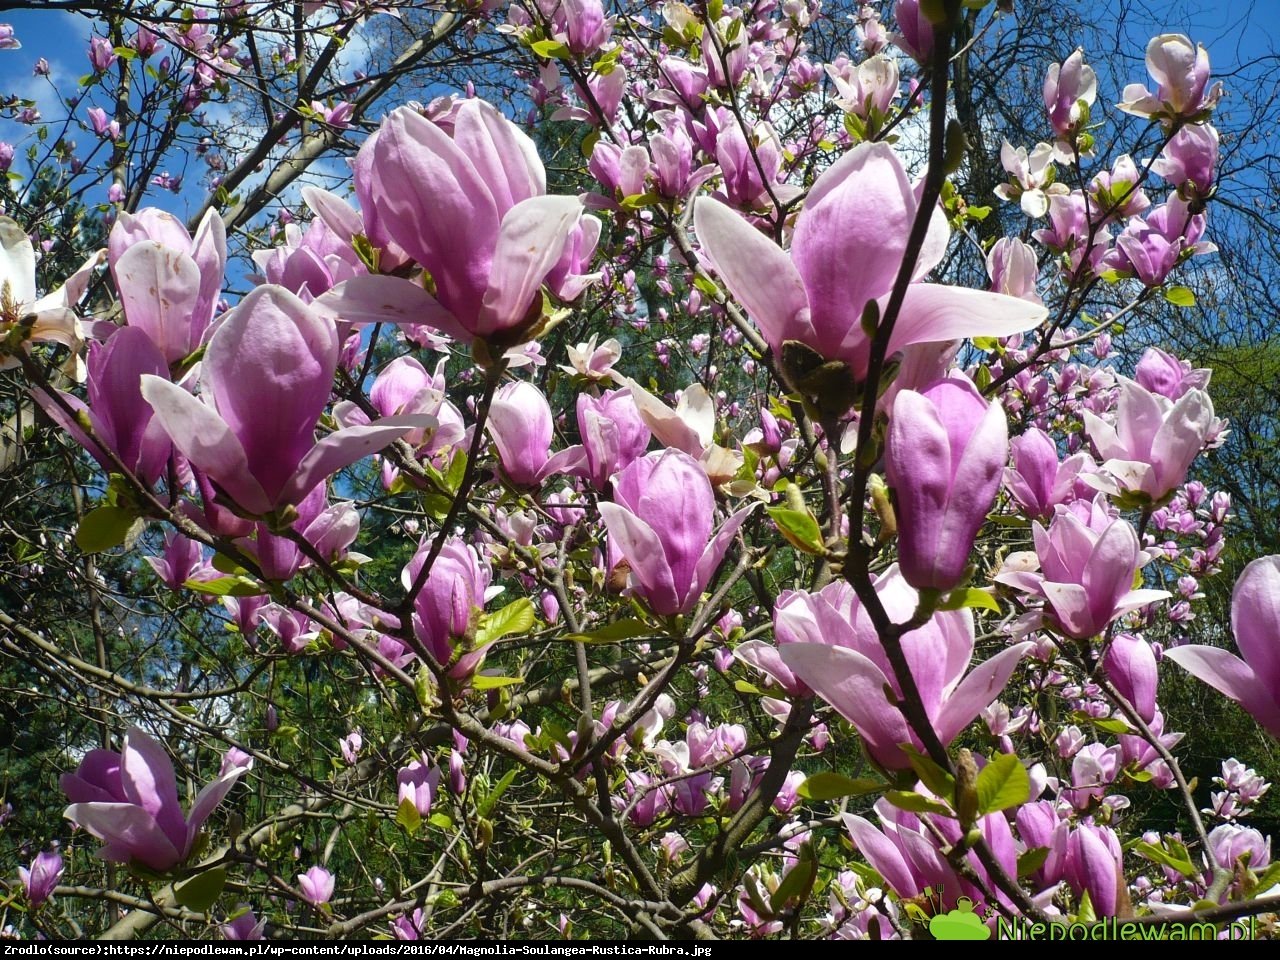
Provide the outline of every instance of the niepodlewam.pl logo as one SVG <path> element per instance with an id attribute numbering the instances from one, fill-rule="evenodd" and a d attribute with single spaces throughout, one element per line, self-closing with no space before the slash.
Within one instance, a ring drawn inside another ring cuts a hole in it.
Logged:
<path id="1" fill-rule="evenodd" d="M 1056 922 L 1043 923 L 1020 920 L 1009 921 L 1001 917 L 997 919 L 997 940 L 1070 941 L 1109 940 L 1213 940 L 1217 939 L 1248 940 L 1257 939 L 1257 920 L 1253 917 L 1232 922 L 1221 930 L 1214 923 L 1202 922 L 1137 923 L 1121 918 L 1108 918 L 1092 924 Z"/>

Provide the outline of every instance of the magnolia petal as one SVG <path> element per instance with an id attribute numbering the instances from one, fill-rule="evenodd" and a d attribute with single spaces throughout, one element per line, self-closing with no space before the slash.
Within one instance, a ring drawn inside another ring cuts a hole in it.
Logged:
<path id="1" fill-rule="evenodd" d="M 886 689 L 891 686 L 881 669 L 868 658 L 851 649 L 811 643 L 790 643 L 779 648 L 780 656 L 789 669 L 856 728 L 873 757 L 884 766 L 905 769 L 909 764 L 898 744 L 916 742 L 901 712 L 886 699 Z"/>
<path id="2" fill-rule="evenodd" d="M 173 364 L 187 355 L 200 338 L 192 335 L 193 317 L 201 296 L 201 271 L 189 255 L 147 239 L 128 248 L 114 266 L 122 306 L 129 325 L 143 330 L 161 350 L 167 362 Z"/>
<path id="3" fill-rule="evenodd" d="M 1257 719 L 1280 737 L 1280 706 L 1251 667 L 1237 656 L 1221 648 L 1198 645 L 1187 645 L 1165 650 L 1163 656 L 1171 660 L 1200 680 L 1257 715 Z"/>
<path id="4" fill-rule="evenodd" d="M 183 858 L 183 852 L 178 850 L 147 811 L 132 803 L 91 803 L 73 804 L 65 808 L 63 816 L 105 843 L 98 853 L 103 859 L 123 863 L 138 862 L 156 871 L 166 871 L 177 865 Z"/>
<path id="5" fill-rule="evenodd" d="M 889 344 L 890 355 L 914 343 L 925 343 L 981 336 L 1007 336 L 1034 328 L 1048 316 L 1044 306 L 1001 294 L 936 284 L 915 283 L 909 286 Z M 860 327 L 855 324 L 852 332 L 861 335 Z"/>
<path id="6" fill-rule="evenodd" d="M 1236 583 L 1232 600 L 1232 627 L 1239 650 L 1256 675 L 1280 697 L 1280 593 L 1280 556 L 1270 556 L 1255 560 L 1248 564 Z"/>
<path id="7" fill-rule="evenodd" d="M 673 574 L 668 563 L 662 541 L 649 525 L 621 506 L 611 503 L 599 503 L 599 512 L 610 534 L 629 564 L 633 575 L 640 585 L 642 595 L 656 612 L 665 615 L 681 611 L 681 598 L 677 593 Z"/>
<path id="8" fill-rule="evenodd" d="M 349 242 L 353 237 L 364 232 L 364 223 L 359 213 L 345 200 L 328 191 L 314 187 L 302 187 L 301 194 L 308 206 L 340 240 Z"/>
<path id="9" fill-rule="evenodd" d="M 896 845 L 869 821 L 860 816 L 844 814 L 842 819 L 857 849 L 872 867 L 878 871 L 892 890 L 902 899 L 919 895 L 921 891 L 914 874 Z"/>
<path id="10" fill-rule="evenodd" d="M 253 767 L 250 759 L 247 765 L 234 767 L 203 787 L 193 801 L 187 820 L 187 833 L 186 840 L 187 850 L 191 849 L 196 837 L 204 823 L 243 774 Z"/>
<path id="11" fill-rule="evenodd" d="M 791 255 L 796 271 L 802 277 L 819 342 L 810 344 L 829 357 L 856 332 L 861 333 L 860 317 L 866 304 L 889 293 L 900 267 L 918 204 L 900 159 L 887 143 L 863 143 L 846 153 L 820 176 L 809 193 L 793 233 Z M 761 271 L 761 263 L 752 263 L 751 270 Z M 950 339 L 945 333 L 928 340 Z"/>
<path id="12" fill-rule="evenodd" d="M 299 502 L 318 484 L 345 467 L 384 448 L 395 440 L 416 429 L 429 429 L 438 425 L 438 420 L 433 416 L 418 414 L 380 419 L 366 426 L 354 426 L 341 429 L 322 438 L 304 455 L 294 474 L 286 483 L 277 497 L 274 506 L 278 507 Z"/>
<path id="13" fill-rule="evenodd" d="M 32 304 L 36 298 L 35 272 L 36 264 L 34 249 L 26 232 L 10 217 L 0 217 L 0 287 L 8 285 L 11 299 L 18 304 Z"/>
<path id="14" fill-rule="evenodd" d="M 226 423 L 213 409 L 181 388 L 159 377 L 143 376 L 141 392 L 177 449 L 198 469 L 205 473 L 227 493 L 236 504 L 249 513 L 260 515 L 269 511 L 272 505 L 261 485 L 249 471 L 247 458 L 242 445 Z"/>
<path id="15" fill-rule="evenodd" d="M 126 732 L 121 758 L 121 777 L 125 796 L 150 814 L 176 848 L 185 853 L 186 827 L 178 796 L 176 780 L 171 760 L 161 744 L 137 727 L 132 727 Z"/>
<path id="16" fill-rule="evenodd" d="M 525 320 L 544 280 L 559 261 L 565 246 L 583 211 L 582 202 L 575 196 L 538 196 L 523 201 L 511 209 L 501 221 L 476 335 L 490 334 L 519 325 Z"/>
<path id="17" fill-rule="evenodd" d="M 686 604 L 696 600 L 711 582 L 734 535 L 755 507 L 754 503 L 731 515 L 710 540 L 697 563 Z"/>
<path id="18" fill-rule="evenodd" d="M 1035 647 L 1034 642 L 1024 641 L 1008 648 L 972 669 L 945 701 L 932 723 L 943 745 L 949 744 L 966 727 L 1003 691 L 1019 661 Z"/>
<path id="19" fill-rule="evenodd" d="M 422 323 L 432 327 L 457 340 L 468 342 L 471 337 L 452 314 L 418 284 L 403 278 L 374 274 L 362 274 L 337 284 L 311 302 L 312 309 L 335 322 L 356 324 L 389 323 L 398 325 Z"/>
<path id="20" fill-rule="evenodd" d="M 745 309 L 775 353 L 780 352 L 783 341 L 793 339 L 813 344 L 815 336 L 809 317 L 809 302 L 803 279 L 788 254 L 729 207 L 709 197 L 699 197 L 694 205 L 694 225 L 703 252 L 732 295 Z"/>

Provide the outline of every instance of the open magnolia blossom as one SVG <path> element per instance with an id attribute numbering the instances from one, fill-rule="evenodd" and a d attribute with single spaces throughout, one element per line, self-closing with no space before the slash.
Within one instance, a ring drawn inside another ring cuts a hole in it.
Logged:
<path id="1" fill-rule="evenodd" d="M 179 799 L 173 766 L 162 745 L 138 727 L 131 727 L 125 734 L 120 753 L 101 749 L 90 751 L 74 774 L 64 774 L 59 784 L 71 803 L 63 815 L 105 843 L 98 853 L 103 859 L 127 864 L 136 863 L 156 871 L 167 871 L 187 860 L 202 826 L 242 775 L 252 768 L 254 760 L 236 749 L 228 753 L 219 776 L 200 791 L 184 815 Z"/>
<path id="2" fill-rule="evenodd" d="M 790 250 L 786 252 L 730 208 L 709 197 L 698 200 L 693 220 L 704 251 L 734 297 L 741 302 L 776 355 L 782 356 L 785 343 L 796 340 L 825 359 L 846 362 L 855 382 L 865 379 L 872 338 L 861 323 L 865 306 L 873 301 L 884 307 L 904 257 L 919 202 L 897 154 L 885 143 L 865 143 L 854 147 L 821 175 L 810 190 L 793 232 Z M 889 355 L 914 344 L 978 336 L 1004 336 L 1028 330 L 1045 319 L 1048 311 L 1036 304 L 995 293 L 920 282 L 942 260 L 951 234 L 943 213 L 935 212 L 888 346 Z"/>
<path id="3" fill-rule="evenodd" d="M 775 616 L 780 658 L 789 670 L 855 726 L 873 760 L 890 769 L 907 769 L 911 764 L 901 744 L 922 745 L 895 702 L 904 694 L 868 614 L 847 582 L 835 581 L 817 593 L 793 592 L 780 596 Z M 973 615 L 968 609 L 935 613 L 925 625 L 902 636 L 901 645 L 929 721 L 942 744 L 952 742 L 1004 689 L 1018 663 L 1034 646 L 1029 642 L 1016 643 L 970 670 L 975 642 Z M 894 565 L 875 581 L 875 590 L 886 611 L 895 622 L 905 622 L 915 613 L 919 598 Z"/>
<path id="4" fill-rule="evenodd" d="M 435 427 L 436 418 L 420 414 L 382 419 L 371 424 L 346 427 L 315 441 L 314 431 L 332 389 L 339 348 L 335 326 L 284 289 L 267 285 L 256 288 L 217 326 L 202 362 L 200 400 L 162 377 L 143 375 L 141 393 L 177 449 L 214 482 L 242 511 L 260 516 L 299 504 L 316 486 L 338 470 L 378 450 L 412 430 Z"/>
<path id="5" fill-rule="evenodd" d="M 101 253 L 95 254 L 59 288 L 43 297 L 38 295 L 36 284 L 36 256 L 31 242 L 25 231 L 11 218 L 0 215 L 0 371 L 17 367 L 20 362 L 17 355 L 28 341 L 56 343 L 72 349 L 72 358 L 69 370 L 77 380 L 83 380 L 83 369 L 77 365 L 83 341 L 80 324 L 73 308 L 83 298 L 96 266 L 101 262 Z"/>
<path id="6" fill-rule="evenodd" d="M 1231 617 L 1233 634 L 1243 659 L 1222 648 L 1202 645 L 1187 645 L 1166 650 L 1164 656 L 1242 706 L 1275 738 L 1280 739 L 1280 633 L 1280 556 L 1270 556 L 1251 561 L 1238 580 L 1233 593 Z"/>

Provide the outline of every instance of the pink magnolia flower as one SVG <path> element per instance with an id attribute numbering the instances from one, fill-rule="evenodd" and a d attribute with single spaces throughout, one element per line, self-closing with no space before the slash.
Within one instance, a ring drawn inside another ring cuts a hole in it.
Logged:
<path id="1" fill-rule="evenodd" d="M 609 338 L 597 346 L 598 335 L 594 335 L 586 342 L 575 346 L 567 345 L 565 349 L 569 360 L 569 365 L 561 365 L 560 369 L 571 376 L 580 376 L 595 381 L 607 380 L 611 376 L 613 367 L 622 356 L 622 346 L 616 338 Z"/>
<path id="2" fill-rule="evenodd" d="M 987 255 L 986 265 L 992 291 L 1041 305 L 1043 301 L 1036 290 L 1039 268 L 1035 251 L 1030 245 L 1015 237 L 1003 237 L 996 241 Z"/>
<path id="3" fill-rule="evenodd" d="M 1060 141 L 1069 141 L 1077 130 L 1088 109 L 1096 100 L 1096 76 L 1094 70 L 1083 61 L 1083 48 L 1077 48 L 1062 64 L 1052 63 L 1047 71 L 1042 90 L 1044 103 L 1052 126 Z M 1064 162 L 1068 162 L 1072 157 L 1064 157 Z"/>
<path id="4" fill-rule="evenodd" d="M 326 477 L 417 428 L 432 426 L 435 418 L 420 416 L 384 419 L 367 426 L 346 427 L 315 442 L 314 431 L 332 389 L 339 348 L 335 327 L 286 290 L 268 285 L 255 288 L 220 324 L 208 344 L 201 371 L 202 400 L 158 376 L 143 376 L 142 394 L 176 447 L 245 511 L 260 516 L 296 506 Z"/>
<path id="5" fill-rule="evenodd" d="M 1249 868 L 1259 872 L 1270 863 L 1271 844 L 1269 837 L 1265 837 L 1258 830 L 1233 824 L 1221 824 L 1208 834 L 1209 845 L 1218 864 L 1228 869 L 1234 868 L 1238 861 L 1246 857 Z"/>
<path id="6" fill-rule="evenodd" d="M 42 851 L 35 857 L 29 867 L 18 867 L 18 873 L 28 905 L 33 908 L 38 908 L 50 898 L 65 869 L 63 858 L 56 850 Z"/>
<path id="7" fill-rule="evenodd" d="M 90 45 L 87 54 L 92 67 L 96 73 L 102 73 L 113 65 L 118 58 L 110 41 L 103 37 L 95 36 L 90 39 Z"/>
<path id="8" fill-rule="evenodd" d="M 307 301 L 320 296 L 341 282 L 366 272 L 366 268 L 353 251 L 349 241 L 339 237 L 322 218 L 315 218 L 303 232 L 294 224 L 285 225 L 285 244 L 253 252 L 253 259 L 266 283 L 279 284 Z"/>
<path id="9" fill-rule="evenodd" d="M 1082 823 L 1068 838 L 1064 868 L 1064 877 L 1078 896 L 1087 891 L 1096 916 L 1102 918 L 1115 916 L 1119 895 L 1120 885 L 1125 882 L 1119 841 L 1111 828 Z"/>
<path id="10" fill-rule="evenodd" d="M 305 873 L 297 875 L 299 886 L 303 899 L 314 906 L 318 907 L 327 904 L 333 895 L 335 883 L 334 875 L 323 867 L 316 865 L 309 868 Z"/>
<path id="11" fill-rule="evenodd" d="M 579 222 L 583 207 L 576 197 L 546 196 L 545 172 L 530 139 L 488 103 L 470 98 L 459 105 L 451 133 L 407 106 L 393 111 L 362 147 L 354 164 L 354 182 L 363 212 L 365 232 L 375 246 L 401 251 L 428 271 L 436 289 L 434 298 L 405 281 L 382 277 L 369 297 L 382 299 L 390 291 L 421 304 L 421 320 L 453 337 L 468 342 L 477 337 L 518 343 L 541 316 L 541 284 L 557 266 Z"/>
<path id="12" fill-rule="evenodd" d="M 440 665 L 448 667 L 450 677 L 459 678 L 471 676 L 483 661 L 488 646 L 473 649 L 470 643 L 485 602 L 502 589 L 490 587 L 491 573 L 489 565 L 481 561 L 474 547 L 457 538 L 449 538 L 431 567 L 423 587 L 414 598 L 413 627 L 415 634 Z M 418 550 L 402 572 L 402 581 L 407 589 L 411 587 L 424 564 L 434 538 L 427 535 L 419 545 Z"/>
<path id="13" fill-rule="evenodd" d="M 896 0 L 894 7 L 894 19 L 898 29 L 888 37 L 896 45 L 919 63 L 927 62 L 933 49 L 934 43 L 933 27 L 922 7 L 920 0 Z"/>
<path id="14" fill-rule="evenodd" d="M 629 390 L 622 389 L 604 392 L 597 397 L 584 392 L 578 395 L 576 414 L 585 462 L 581 465 L 585 475 L 595 489 L 603 491 L 614 473 L 628 466 L 644 453 L 651 439 L 650 429 L 642 418 Z"/>
<path id="15" fill-rule="evenodd" d="M 749 506 L 732 515 L 713 535 L 715 497 L 705 471 L 689 455 L 671 448 L 639 458 L 617 474 L 614 480 L 614 503 L 599 503 L 600 514 L 619 553 L 630 565 L 632 591 L 644 599 L 655 613 L 664 616 L 691 611 L 714 576 L 732 538 L 751 510 Z"/>
<path id="16" fill-rule="evenodd" d="M 266 923 L 266 918 L 258 919 L 247 905 L 242 904 L 238 907 L 236 916 L 220 926 L 220 930 L 224 939 L 236 941 L 251 941 L 265 939 L 264 934 Z"/>
<path id="17" fill-rule="evenodd" d="M 1033 427 L 1011 441 L 1012 466 L 1006 468 L 1004 482 L 1011 495 L 1027 516 L 1033 519 L 1051 519 L 1055 507 L 1076 498 L 1076 490 L 1081 474 L 1089 471 L 1093 466 L 1092 460 L 1087 453 L 1077 453 L 1059 463 L 1057 446 L 1049 435 Z"/>
<path id="18" fill-rule="evenodd" d="M 1210 194 L 1215 180 L 1219 151 L 1219 134 L 1212 125 L 1206 123 L 1182 126 L 1166 145 L 1160 156 L 1151 165 L 1152 171 L 1180 190 L 1193 190 L 1195 197 L 1204 198 Z"/>
<path id="19" fill-rule="evenodd" d="M 120 137 L 120 125 L 117 121 L 110 119 L 106 112 L 101 108 L 94 107 L 87 111 L 91 126 L 96 135 L 114 141 Z"/>
<path id="20" fill-rule="evenodd" d="M 886 143 L 866 143 L 856 146 L 822 174 L 812 188 L 796 224 L 789 254 L 726 206 L 711 198 L 700 198 L 695 208 L 695 226 L 704 250 L 732 294 L 743 304 L 776 355 L 781 356 L 786 341 L 798 341 L 827 358 L 847 362 L 856 381 L 865 377 L 871 342 L 860 321 L 864 305 L 874 300 L 884 304 L 896 279 L 918 203 L 900 159 Z M 910 286 L 888 347 L 891 354 L 911 344 L 949 340 L 976 335 L 1006 335 L 1032 328 L 1047 315 L 1043 307 L 999 294 L 917 282 Z M 943 215 L 936 213 L 914 274 L 918 281 L 942 259 L 950 232 Z"/>
<path id="21" fill-rule="evenodd" d="M 203 824 L 240 777 L 252 767 L 251 759 L 225 770 L 198 793 L 185 817 L 178 798 L 173 765 L 161 745 L 138 727 L 131 727 L 125 734 L 121 753 L 100 749 L 89 751 L 76 772 L 62 775 L 59 786 L 71 802 L 63 815 L 105 843 L 97 854 L 105 860 L 123 863 L 137 863 L 157 871 L 168 871 L 187 859 Z"/>
<path id="22" fill-rule="evenodd" d="M 114 453 L 144 484 L 151 485 L 159 478 L 168 463 L 172 448 L 171 441 L 140 392 L 141 377 L 152 376 L 168 380 L 168 366 L 159 349 L 144 331 L 134 327 L 125 327 L 114 332 L 106 343 L 90 343 L 88 358 L 88 404 L 69 393 L 58 391 L 62 398 L 72 409 L 87 416 L 92 432 L 91 436 L 77 420 L 73 420 L 44 392 L 35 393 L 35 397 L 47 414 L 73 437 L 109 473 L 118 470 L 106 451 Z"/>
<path id="23" fill-rule="evenodd" d="M 398 798 L 399 803 L 410 802 L 423 818 L 430 816 L 433 803 L 437 792 L 441 774 L 439 767 L 429 767 L 421 761 L 413 761 L 397 772 Z"/>
<path id="24" fill-rule="evenodd" d="M 579 465 L 583 456 L 582 447 L 570 447 L 552 456 L 550 449 L 554 427 L 551 408 L 541 390 L 529 381 L 518 381 L 499 388 L 491 404 L 486 426 L 497 449 L 503 472 L 517 486 L 535 487 L 553 473 L 571 471 Z"/>
<path id="25" fill-rule="evenodd" d="M 838 579 L 817 593 L 799 591 L 780 597 L 774 622 L 782 662 L 802 681 L 856 727 L 871 757 L 889 769 L 905 769 L 911 764 L 899 744 L 922 745 L 896 704 L 903 694 L 873 624 L 850 585 Z M 975 641 L 973 617 L 969 610 L 937 612 L 926 625 L 904 635 L 901 642 L 927 716 L 940 740 L 947 745 L 1001 693 L 1020 659 L 1034 646 L 1029 642 L 1016 643 L 970 670 Z M 919 598 L 894 565 L 875 581 L 875 589 L 891 620 L 904 623 L 915 613 Z"/>
<path id="26" fill-rule="evenodd" d="M 959 372 L 921 391 L 901 390 L 894 399 L 886 451 L 886 476 L 897 496 L 899 565 L 904 579 L 915 588 L 949 589 L 962 582 L 973 544 L 999 489 L 1009 448 L 1006 416 L 998 401 L 988 404 L 969 379 Z"/>
<path id="27" fill-rule="evenodd" d="M 1280 634 L 1280 556 L 1269 556 L 1252 561 L 1237 581 L 1232 598 L 1232 628 L 1242 659 L 1224 649 L 1201 645 L 1188 645 L 1165 650 L 1164 656 L 1242 706 L 1275 738 L 1280 739 L 1280 647 L 1275 640 Z"/>
<path id="28" fill-rule="evenodd" d="M 174 215 L 151 207 L 132 214 L 121 210 L 108 237 L 108 258 L 128 324 L 145 330 L 170 364 L 187 356 L 200 345 L 217 307 L 227 258 L 224 223 L 219 215 L 211 209 L 192 236 Z"/>
<path id="29" fill-rule="evenodd" d="M 16 38 L 14 28 L 9 24 L 0 24 L 0 50 L 9 50 L 22 48 L 20 41 Z"/>
<path id="30" fill-rule="evenodd" d="M 993 889 L 987 871 L 972 851 L 966 854 L 968 865 L 982 883 L 981 887 L 964 877 L 952 867 L 940 848 L 939 834 L 946 842 L 953 843 L 960 839 L 960 827 L 955 819 L 934 814 L 915 815 L 894 807 L 882 798 L 873 805 L 881 825 L 877 827 L 865 817 L 844 814 L 843 820 L 857 850 L 883 877 L 887 886 L 903 899 L 924 895 L 927 887 L 940 897 L 944 909 L 953 908 L 962 896 L 977 904 L 987 903 L 981 889 Z M 989 814 L 978 819 L 975 825 L 1003 870 L 1016 872 L 1017 849 L 1009 823 L 1004 814 Z M 1004 894 L 996 894 L 1004 904 Z"/>
<path id="31" fill-rule="evenodd" d="M 1205 390 L 1210 382 L 1212 370 L 1205 368 L 1193 369 L 1190 363 L 1180 359 L 1157 347 L 1148 347 L 1135 367 L 1135 380 L 1142 387 L 1155 394 L 1176 402 L 1191 389 Z"/>
<path id="32" fill-rule="evenodd" d="M 1054 151 L 1048 144 L 1040 143 L 1029 153 L 1026 147 L 1014 148 L 1007 140 L 1002 143 L 1001 154 L 1002 167 L 1010 174 L 1010 182 L 998 185 L 994 190 L 996 195 L 1006 201 L 1018 201 L 1024 214 L 1032 218 L 1044 217 L 1048 211 L 1051 197 L 1064 195 L 1069 191 L 1065 184 L 1056 182 L 1053 161 Z"/>
<path id="33" fill-rule="evenodd" d="M 1141 638 L 1127 633 L 1117 633 L 1112 640 L 1103 659 L 1103 667 L 1120 694 L 1132 704 L 1145 722 L 1151 723 L 1155 715 L 1158 680 L 1158 670 L 1156 656 L 1150 644 Z"/>
<path id="34" fill-rule="evenodd" d="M 1123 111 L 1140 117 L 1191 118 L 1214 107 L 1224 92 L 1220 82 L 1208 87 L 1210 68 L 1208 53 L 1202 45 L 1193 45 L 1189 38 L 1180 34 L 1164 34 L 1153 38 L 1147 47 L 1146 60 L 1148 71 L 1159 87 L 1154 94 L 1139 82 L 1125 86 L 1122 102 L 1117 106 Z"/>
<path id="35" fill-rule="evenodd" d="M 1197 388 L 1190 389 L 1175 401 L 1151 392 L 1132 380 L 1119 377 L 1120 394 L 1112 424 L 1086 409 L 1082 414 L 1086 432 L 1103 462 L 1100 469 L 1114 480 L 1117 491 L 1141 497 L 1152 503 L 1160 501 L 1182 484 L 1192 462 L 1205 446 L 1217 425 L 1212 402 L 1207 393 Z"/>
<path id="36" fill-rule="evenodd" d="M 1033 568 L 1038 558 L 1039 574 L 1030 569 L 1014 570 L 997 575 L 997 581 L 1045 598 L 1052 612 L 1054 625 L 1067 636 L 1086 640 L 1101 633 L 1112 621 L 1126 613 L 1170 596 L 1166 590 L 1133 589 L 1136 573 L 1148 560 L 1131 525 L 1124 519 L 1113 519 L 1097 511 L 1088 524 L 1061 505 L 1047 531 L 1037 520 L 1032 527 L 1037 556 L 1017 554 Z"/>
<path id="37" fill-rule="evenodd" d="M 828 64 L 826 71 L 836 89 L 838 97 L 836 102 L 843 110 L 865 120 L 876 115 L 883 117 L 887 115 L 899 93 L 899 73 L 896 61 L 889 56 L 877 55 L 868 58 L 856 65 L 846 59 L 843 64 Z"/>

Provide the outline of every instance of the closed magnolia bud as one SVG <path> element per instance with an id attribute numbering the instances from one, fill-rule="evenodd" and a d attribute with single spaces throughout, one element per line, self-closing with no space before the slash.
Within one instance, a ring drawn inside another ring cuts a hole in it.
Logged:
<path id="1" fill-rule="evenodd" d="M 919 392 L 903 389 L 895 398 L 888 436 L 885 474 L 896 491 L 899 561 L 904 579 L 918 589 L 948 590 L 960 584 L 965 577 L 970 551 L 999 488 L 1008 452 L 1007 421 L 999 403 L 988 404 L 970 380 L 957 373 Z"/>

